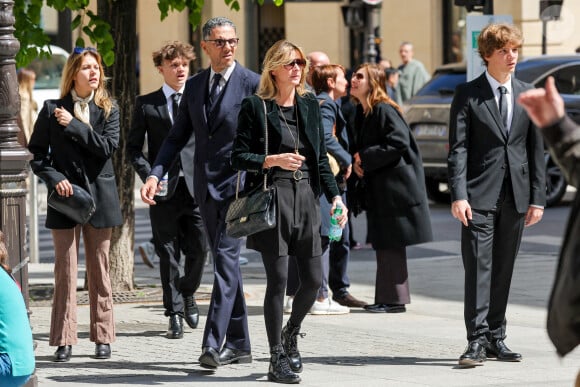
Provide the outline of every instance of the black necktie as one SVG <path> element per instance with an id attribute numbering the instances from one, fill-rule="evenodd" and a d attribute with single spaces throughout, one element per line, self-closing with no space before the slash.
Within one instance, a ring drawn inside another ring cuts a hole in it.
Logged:
<path id="1" fill-rule="evenodd" d="M 179 109 L 179 105 L 182 94 L 180 93 L 175 93 L 171 96 L 172 98 L 172 111 L 173 123 L 175 123 L 178 115 Z"/>
<path id="2" fill-rule="evenodd" d="M 504 130 L 507 132 L 509 131 L 508 124 L 508 119 L 507 92 L 507 88 L 503 86 L 499 86 L 498 89 L 500 93 L 499 104 L 499 109 L 502 122 L 504 126 Z"/>
<path id="3" fill-rule="evenodd" d="M 208 115 L 213 110 L 215 102 L 217 101 L 219 94 L 219 90 L 218 88 L 221 77 L 221 73 L 215 73 L 212 80 L 212 86 L 209 95 L 207 109 L 208 107 Z"/>

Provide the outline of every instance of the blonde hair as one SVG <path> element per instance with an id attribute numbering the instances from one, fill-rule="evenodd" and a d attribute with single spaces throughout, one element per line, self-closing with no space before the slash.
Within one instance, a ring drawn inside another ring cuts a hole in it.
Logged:
<path id="1" fill-rule="evenodd" d="M 381 102 L 389 104 L 401 113 L 403 113 L 399 105 L 389 97 L 385 88 L 386 80 L 386 72 L 378 65 L 369 63 L 365 63 L 360 65 L 355 69 L 355 73 L 361 69 L 363 69 L 367 76 L 369 87 L 369 93 L 364 97 L 369 107 L 369 111 L 367 114 L 371 112 L 374 106 Z"/>
<path id="2" fill-rule="evenodd" d="M 36 73 L 32 70 L 27 68 L 23 68 L 18 71 L 17 76 L 18 83 L 20 89 L 24 90 L 27 94 L 32 95 L 35 81 L 36 79 Z"/>
<path id="3" fill-rule="evenodd" d="M 291 60 L 292 54 L 297 51 L 301 59 L 307 60 L 306 66 L 301 69 L 301 76 L 299 85 L 296 88 L 296 93 L 301 96 L 307 93 L 305 86 L 306 70 L 309 64 L 303 51 L 301 48 L 286 40 L 279 40 L 268 49 L 264 58 L 262 68 L 262 73 L 258 89 L 256 94 L 263 99 L 275 99 L 279 91 L 272 73 L 273 70 L 282 65 L 288 64 Z"/>
<path id="4" fill-rule="evenodd" d="M 74 87 L 74 79 L 81 68 L 84 57 L 90 55 L 95 58 L 99 66 L 100 77 L 99 78 L 99 84 L 94 93 L 94 103 L 105 111 L 105 116 L 108 117 L 113 107 L 113 102 L 107 89 L 106 88 L 106 78 L 104 72 L 101 56 L 94 48 L 87 48 L 76 54 L 77 48 L 74 50 L 68 58 L 63 70 L 63 73 L 61 83 L 61 98 L 64 98 Z"/>

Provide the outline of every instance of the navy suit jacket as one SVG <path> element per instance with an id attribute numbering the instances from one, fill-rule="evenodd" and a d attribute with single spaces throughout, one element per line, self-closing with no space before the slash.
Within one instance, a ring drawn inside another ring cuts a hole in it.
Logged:
<path id="1" fill-rule="evenodd" d="M 211 119 L 206 118 L 205 108 L 209 87 L 210 67 L 197 74 L 187 81 L 184 93 L 180 105 L 178 117 L 162 146 L 155 161 L 151 174 L 159 178 L 169 169 L 176 155 L 190 139 L 193 132 L 195 141 L 194 164 L 194 173 L 195 179 L 194 190 L 197 201 L 201 204 L 205 201 L 208 192 L 214 200 L 221 202 L 234 197 L 236 188 L 237 172 L 232 169 L 230 162 L 230 157 L 237 126 L 238 115 L 243 97 L 255 93 L 260 79 L 259 75 L 245 68 L 236 62 L 234 70 L 221 92 Z"/>
<path id="2" fill-rule="evenodd" d="M 533 86 L 518 80 L 512 76 L 513 103 L 513 117 L 508 137 L 503 126 L 492 89 L 484 72 L 480 77 L 457 87 L 450 111 L 449 153 L 448 158 L 449 185 L 452 201 L 466 199 L 474 209 L 490 210 L 494 207 L 499 196 L 507 167 L 512 185 L 516 208 L 519 213 L 525 213 L 530 204 L 544 206 L 546 199 L 544 153 L 542 137 L 521 106 L 515 102 L 519 94 Z"/>

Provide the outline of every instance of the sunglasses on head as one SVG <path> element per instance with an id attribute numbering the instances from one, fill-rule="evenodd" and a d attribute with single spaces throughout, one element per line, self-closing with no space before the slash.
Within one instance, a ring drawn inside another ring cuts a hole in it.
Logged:
<path id="1" fill-rule="evenodd" d="M 284 68 L 288 70 L 292 69 L 296 65 L 297 65 L 301 68 L 304 68 L 306 65 L 306 60 L 302 59 L 295 59 L 290 62 L 286 64 L 284 64 Z"/>
<path id="2" fill-rule="evenodd" d="M 86 51 L 97 53 L 97 49 L 93 47 L 78 47 L 78 46 L 73 48 L 73 54 L 80 54 Z"/>
<path id="3" fill-rule="evenodd" d="M 216 47 L 219 48 L 223 48 L 227 42 L 231 48 L 235 48 L 238 44 L 239 40 L 239 38 L 233 38 L 231 39 L 212 39 L 214 40 L 207 39 L 204 41 L 209 42 L 213 42 Z"/>

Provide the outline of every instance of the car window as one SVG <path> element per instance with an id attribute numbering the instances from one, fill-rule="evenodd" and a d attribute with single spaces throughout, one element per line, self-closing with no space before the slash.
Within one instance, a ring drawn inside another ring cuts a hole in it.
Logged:
<path id="1" fill-rule="evenodd" d="M 31 62 L 29 66 L 36 74 L 35 90 L 57 89 L 58 90 L 60 86 L 61 77 L 64 66 L 67 59 L 64 55 L 53 54 L 50 58 L 35 59 L 35 60 Z"/>
<path id="2" fill-rule="evenodd" d="M 580 95 L 580 64 L 558 69 L 549 75 L 554 77 L 556 86 L 558 90 L 561 94 L 565 94 Z M 547 76 L 542 78 L 536 82 L 535 87 L 543 87 L 545 83 Z"/>
<path id="3" fill-rule="evenodd" d="M 462 83 L 466 83 L 466 73 L 455 73 L 445 72 L 443 73 L 435 73 L 432 79 L 419 90 L 416 95 L 421 96 L 451 95 L 455 92 L 455 87 Z"/>

